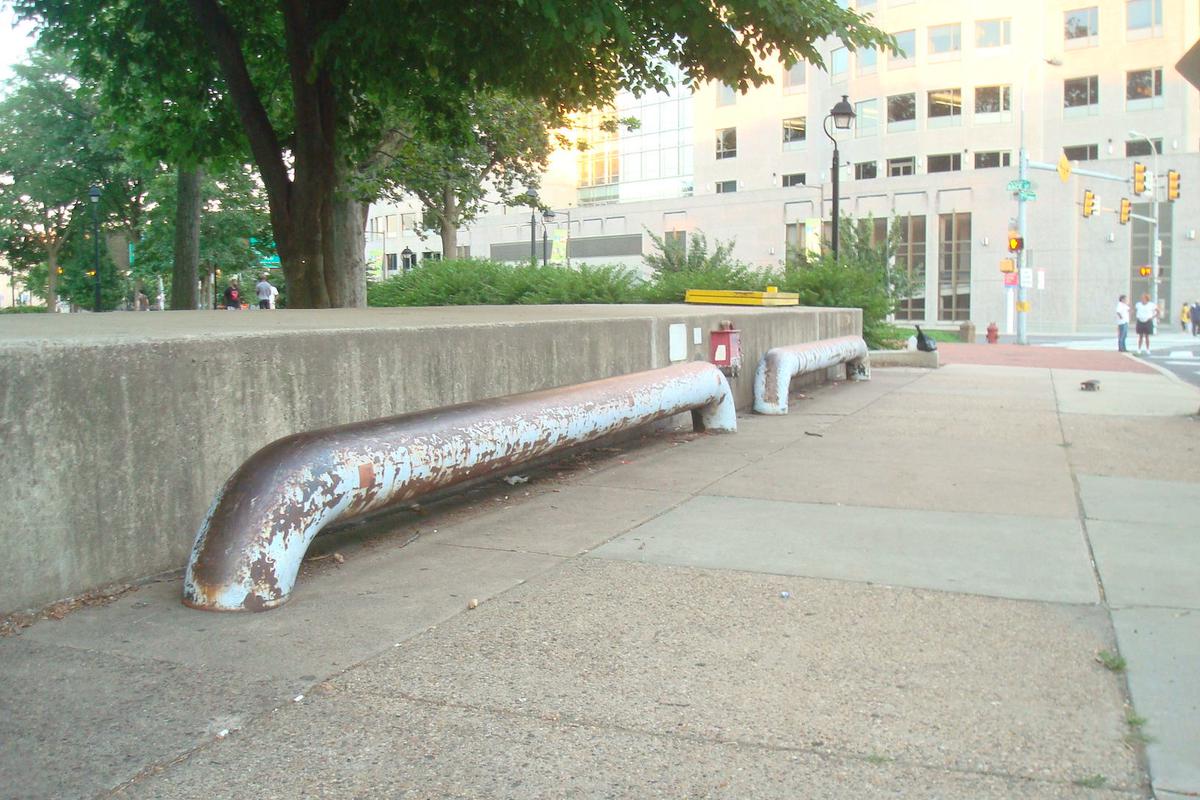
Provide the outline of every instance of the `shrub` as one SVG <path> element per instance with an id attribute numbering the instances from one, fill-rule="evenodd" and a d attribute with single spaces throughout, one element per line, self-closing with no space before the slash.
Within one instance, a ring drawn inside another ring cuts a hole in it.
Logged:
<path id="1" fill-rule="evenodd" d="M 372 284 L 368 289 L 368 304 L 372 306 L 433 306 L 454 305 L 630 303 L 639 301 L 637 276 L 630 270 L 616 266 L 584 266 L 577 268 L 503 263 L 479 259 L 430 261 L 390 280 Z"/>
<path id="2" fill-rule="evenodd" d="M 0 307 L 0 313 L 7 314 L 44 313 L 49 310 L 43 306 L 35 306 L 24 305 L 20 306 Z"/>

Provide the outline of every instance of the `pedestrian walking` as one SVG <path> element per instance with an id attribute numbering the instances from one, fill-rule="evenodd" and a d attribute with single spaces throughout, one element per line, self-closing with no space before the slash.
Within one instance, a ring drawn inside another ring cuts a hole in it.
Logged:
<path id="1" fill-rule="evenodd" d="M 1144 292 L 1140 302 L 1135 304 L 1136 330 L 1138 337 L 1138 354 L 1150 354 L 1150 340 L 1154 330 L 1154 324 L 1159 316 L 1159 309 L 1157 304 L 1151 302 L 1150 295 Z"/>
<path id="2" fill-rule="evenodd" d="M 1116 305 L 1117 338 L 1118 348 L 1118 352 L 1127 352 L 1126 340 L 1128 332 L 1131 309 L 1127 302 L 1127 295 L 1120 295 Z"/>
<path id="3" fill-rule="evenodd" d="M 260 276 L 260 280 L 256 285 L 256 295 L 258 299 L 258 307 L 265 310 L 271 308 L 274 288 L 268 279 L 268 275 L 264 273 Z"/>
<path id="4" fill-rule="evenodd" d="M 228 310 L 240 310 L 241 306 L 240 288 L 236 277 L 231 278 L 223 295 L 223 301 L 224 307 Z"/>
<path id="5" fill-rule="evenodd" d="M 1192 335 L 1196 336 L 1200 335 L 1200 300 L 1198 300 L 1193 303 L 1190 316 L 1191 318 Z"/>
<path id="6" fill-rule="evenodd" d="M 280 292 L 277 286 L 271 285 L 271 293 L 269 301 L 269 308 L 273 310 L 278 307 L 278 303 L 277 299 Z"/>
<path id="7" fill-rule="evenodd" d="M 1179 317 L 1181 328 L 1181 332 L 1188 332 L 1190 325 L 1191 308 L 1187 302 L 1185 301 L 1182 306 Z"/>

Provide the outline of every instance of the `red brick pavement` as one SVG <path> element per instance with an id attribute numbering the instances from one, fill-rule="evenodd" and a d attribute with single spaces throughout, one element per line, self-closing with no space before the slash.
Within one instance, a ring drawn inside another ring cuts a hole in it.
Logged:
<path id="1" fill-rule="evenodd" d="M 938 350 L 941 364 L 965 364 L 1124 372 L 1156 374 L 1157 370 L 1129 355 L 1117 352 L 1069 350 L 1065 348 L 1000 344 L 992 345 L 956 343 L 939 343 Z"/>

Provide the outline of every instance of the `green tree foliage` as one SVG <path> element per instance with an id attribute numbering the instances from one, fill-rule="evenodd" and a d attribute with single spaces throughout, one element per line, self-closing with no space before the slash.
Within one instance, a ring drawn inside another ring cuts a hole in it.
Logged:
<path id="1" fill-rule="evenodd" d="M 649 90 L 666 85 L 665 62 L 679 64 L 690 81 L 714 79 L 743 88 L 767 81 L 757 63 L 778 55 L 789 65 L 801 59 L 820 64 L 817 42 L 832 35 L 853 47 L 891 46 L 895 42 L 854 11 L 840 8 L 834 0 L 728 0 L 718 5 L 698 0 L 649 0 L 635 4 L 610 0 L 564 6 L 559 0 L 499 0 L 471 3 L 322 0 L 187 0 L 194 26 L 178 14 L 178 0 L 158 0 L 149 5 L 167 12 L 185 47 L 203 38 L 220 73 L 267 191 L 275 237 L 296 307 L 339 305 L 345 293 L 333 239 L 339 169 L 359 162 L 384 139 L 385 120 L 400 108 L 412 127 L 470 139 L 472 103 L 483 92 L 504 91 L 560 112 L 608 105 L 619 89 Z M 126 8 L 133 0 L 17 0 L 17 8 L 69 33 L 91 26 L 126 34 L 113 20 L 113 7 Z M 144 63 L 138 55 L 140 69 L 172 70 L 171 84 L 186 83 L 190 58 Z M 95 44 L 84 42 L 81 56 L 87 58 Z M 163 31 L 147 28 L 146 35 L 163 39 Z"/>
<path id="2" fill-rule="evenodd" d="M 383 174 L 387 194 L 413 193 L 423 203 L 427 227 L 440 231 L 444 255 L 449 259 L 455 252 L 457 228 L 471 221 L 486 208 L 489 195 L 504 203 L 511 202 L 529 187 L 537 185 L 553 148 L 552 130 L 565 124 L 565 117 L 535 100 L 519 98 L 503 91 L 479 94 L 470 104 L 470 128 L 466 135 L 450 137 L 409 136 L 389 155 Z"/>
<path id="3" fill-rule="evenodd" d="M 512 264 L 483 260 L 463 259 L 431 262 L 389 280 L 373 284 L 368 289 L 369 304 L 373 306 L 507 305 L 516 304 L 577 303 L 621 303 L 638 302 L 640 298 L 640 282 L 632 270 L 611 266 L 587 266 L 569 269 L 525 264 Z"/>
<path id="4" fill-rule="evenodd" d="M 268 252 L 271 233 L 266 200 L 251 168 L 245 165 L 228 169 L 221 175 L 206 174 L 202 190 L 204 208 L 201 215 L 200 244 L 202 274 L 221 269 L 223 278 L 239 274 L 245 281 L 261 273 L 260 261 Z M 152 181 L 149 188 L 146 218 L 131 269 L 131 276 L 147 285 L 153 285 L 161 276 L 166 287 L 170 288 L 174 258 L 176 180 L 174 174 L 162 173 Z"/>
<path id="5" fill-rule="evenodd" d="M 69 237 L 81 211 L 86 218 L 89 186 L 104 182 L 114 171 L 116 157 L 96 124 L 97 111 L 92 94 L 72 74 L 70 60 L 60 53 L 35 48 L 29 63 L 14 67 L 15 76 L 0 104 L 0 174 L 7 177 L 0 181 L 0 243 L 14 272 L 27 273 L 36 266 L 48 263 L 49 267 L 40 271 L 40 278 L 26 280 L 32 293 L 43 298 L 55 297 L 58 269 Z M 106 212 L 115 203 L 112 196 L 103 198 Z"/>

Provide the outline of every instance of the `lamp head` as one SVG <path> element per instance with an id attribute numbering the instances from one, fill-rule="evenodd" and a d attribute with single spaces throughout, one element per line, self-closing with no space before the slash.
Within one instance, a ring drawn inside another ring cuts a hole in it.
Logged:
<path id="1" fill-rule="evenodd" d="M 97 203 L 101 195 L 101 191 L 99 187 L 95 185 L 90 187 L 88 194 L 92 203 Z"/>
<path id="2" fill-rule="evenodd" d="M 831 109 L 830 114 L 834 121 L 834 128 L 841 130 L 848 130 L 856 116 L 852 106 L 848 101 L 848 95 L 843 95 L 841 100 Z"/>

